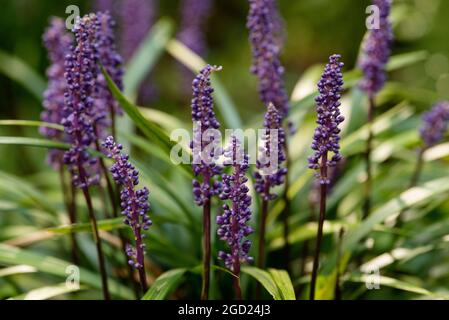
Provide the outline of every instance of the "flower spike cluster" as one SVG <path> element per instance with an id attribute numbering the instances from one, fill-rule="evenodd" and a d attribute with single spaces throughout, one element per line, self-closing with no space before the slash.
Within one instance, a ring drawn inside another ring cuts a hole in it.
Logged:
<path id="1" fill-rule="evenodd" d="M 89 155 L 87 148 L 95 141 L 96 137 L 92 119 L 93 119 L 95 86 L 95 81 L 98 74 L 97 59 L 95 47 L 96 32 L 97 32 L 99 25 L 96 15 L 92 14 L 77 19 L 72 31 L 75 34 L 76 46 L 72 46 L 70 52 L 65 59 L 65 76 L 67 83 L 67 89 L 65 93 L 65 112 L 67 115 L 62 121 L 66 134 L 70 137 L 72 144 L 71 149 L 64 154 L 64 162 L 67 164 L 72 175 L 72 183 L 81 188 L 86 188 L 91 184 L 98 182 L 98 171 L 97 160 Z"/>
<path id="2" fill-rule="evenodd" d="M 268 109 L 265 115 L 264 124 L 264 134 L 262 138 L 262 145 L 259 149 L 259 156 L 256 162 L 256 166 L 258 170 L 254 173 L 255 181 L 255 190 L 267 201 L 272 200 L 276 198 L 276 194 L 271 193 L 270 190 L 272 187 L 282 185 L 288 168 L 282 168 L 282 164 L 286 159 L 283 146 L 285 142 L 285 133 L 281 125 L 282 119 L 281 115 L 273 104 L 269 104 Z"/>
<path id="3" fill-rule="evenodd" d="M 259 95 L 264 104 L 268 106 L 269 103 L 273 103 L 279 111 L 283 119 L 287 116 L 289 107 L 288 98 L 283 80 L 284 69 L 281 64 L 279 56 L 281 50 L 280 46 L 282 42 L 279 38 L 279 27 L 281 24 L 275 0 L 249 0 L 250 7 L 247 22 L 247 27 L 249 30 L 249 38 L 252 48 L 253 61 L 251 69 L 251 72 L 259 78 Z"/>
<path id="4" fill-rule="evenodd" d="M 429 112 L 427 112 L 423 115 L 423 119 L 422 125 L 420 129 L 420 135 L 424 143 L 426 149 L 436 144 L 442 140 L 447 130 L 449 119 L 449 102 L 443 101 L 435 104 Z"/>
<path id="5" fill-rule="evenodd" d="M 65 67 L 65 57 L 69 52 L 73 39 L 71 35 L 66 32 L 64 21 L 60 18 L 52 17 L 50 21 L 50 25 L 46 30 L 43 36 L 43 43 L 48 52 L 48 56 L 50 60 L 51 64 L 46 72 L 48 79 L 48 87 L 44 93 L 43 104 L 44 109 L 41 114 L 41 120 L 48 123 L 61 124 L 63 118 L 67 116 L 66 111 L 64 107 L 65 103 L 64 95 L 67 89 L 66 81 L 64 77 Z M 66 142 L 70 141 L 69 137 L 59 130 L 42 126 L 39 131 L 42 135 L 53 140 Z M 64 151 L 51 149 L 48 154 L 48 161 L 56 170 L 61 164 Z"/>
<path id="6" fill-rule="evenodd" d="M 98 60 L 110 76 L 119 89 L 123 90 L 123 75 L 122 58 L 116 48 L 113 30 L 115 26 L 115 22 L 111 17 L 108 12 L 98 12 L 97 17 L 99 25 L 96 37 L 96 52 Z M 101 72 L 98 72 L 96 97 L 95 104 L 95 117 L 94 121 L 97 128 L 98 138 L 103 139 L 107 134 L 107 129 L 111 124 L 111 116 L 118 114 L 122 114 L 122 111 L 110 92 L 105 78 Z"/>
<path id="7" fill-rule="evenodd" d="M 216 164 L 218 158 L 221 154 L 221 150 L 218 146 L 221 138 L 214 135 L 207 135 L 208 129 L 219 129 L 220 125 L 213 109 L 213 100 L 212 95 L 213 91 L 210 78 L 212 72 L 221 70 L 221 67 L 206 65 L 195 78 L 192 83 L 193 97 L 191 103 L 192 110 L 191 113 L 194 125 L 193 134 L 193 139 L 191 143 L 191 147 L 193 154 L 193 161 L 192 166 L 194 175 L 203 177 L 202 183 L 195 179 L 192 181 L 194 198 L 196 203 L 201 206 L 210 196 L 217 195 L 220 191 L 221 184 L 218 180 L 210 181 L 213 177 L 221 173 L 222 168 Z"/>
<path id="8" fill-rule="evenodd" d="M 341 70 L 344 64 L 340 61 L 341 55 L 332 55 L 329 59 L 329 63 L 327 64 L 320 80 L 318 83 L 319 96 L 315 99 L 317 104 L 318 126 L 315 131 L 311 148 L 316 152 L 308 159 L 310 168 L 316 170 L 320 170 L 320 165 L 326 167 L 333 167 L 341 159 L 339 142 L 340 140 L 340 130 L 337 126 L 344 121 L 344 117 L 340 113 L 340 101 L 343 83 L 343 76 Z M 317 173 L 321 184 L 329 184 L 329 178 L 321 173 Z M 328 151 L 334 153 L 331 159 L 327 160 Z M 320 158 L 322 162 L 324 157 L 327 163 L 320 163 Z"/>
<path id="9" fill-rule="evenodd" d="M 227 268 L 238 275 L 240 272 L 240 263 L 250 262 L 254 259 L 248 255 L 251 245 L 251 241 L 243 239 L 253 232 L 252 228 L 246 224 L 251 218 L 251 212 L 250 207 L 252 198 L 248 195 L 249 189 L 245 184 L 248 180 L 246 173 L 248 169 L 248 164 L 249 156 L 245 154 L 239 140 L 233 135 L 231 145 L 224 151 L 225 161 L 225 166 L 232 166 L 233 170 L 232 175 L 222 174 L 223 184 L 223 191 L 219 197 L 223 200 L 231 200 L 232 208 L 227 204 L 223 204 L 223 211 L 222 215 L 217 216 L 217 223 L 219 226 L 217 233 L 222 241 L 226 241 L 230 248 L 231 253 L 226 253 L 222 251 L 219 252 L 219 258 L 224 261 Z"/>
<path id="10" fill-rule="evenodd" d="M 139 173 L 129 161 L 129 155 L 121 153 L 123 148 L 121 144 L 116 144 L 113 137 L 109 135 L 104 142 L 103 146 L 108 152 L 107 156 L 115 161 L 110 170 L 114 179 L 121 188 L 120 194 L 122 214 L 125 216 L 124 223 L 131 227 L 135 238 L 136 248 L 128 245 L 126 251 L 129 258 L 128 263 L 138 269 L 143 268 L 144 264 L 144 253 L 145 247 L 143 243 L 143 231 L 148 229 L 152 224 L 152 222 L 147 214 L 150 208 L 148 201 L 149 191 L 146 187 L 136 190 L 136 187 L 139 183 Z"/>
<path id="11" fill-rule="evenodd" d="M 210 14 L 212 4 L 212 0 L 183 0 L 182 7 L 180 32 L 178 36 L 180 41 L 196 53 L 202 56 L 206 50 L 204 30 L 204 24 Z"/>
<path id="12" fill-rule="evenodd" d="M 373 0 L 373 4 L 379 8 L 380 14 L 379 29 L 374 29 L 370 30 L 362 45 L 362 52 L 358 64 L 364 73 L 364 77 L 360 84 L 361 89 L 370 95 L 373 95 L 380 91 L 384 85 L 386 79 L 385 68 L 391 53 L 391 46 L 393 42 L 393 36 L 392 27 L 389 18 L 391 7 L 391 0 Z"/>

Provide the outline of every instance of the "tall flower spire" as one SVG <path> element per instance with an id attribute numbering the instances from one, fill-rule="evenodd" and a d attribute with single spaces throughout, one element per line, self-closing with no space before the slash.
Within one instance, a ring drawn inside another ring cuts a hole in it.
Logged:
<path id="1" fill-rule="evenodd" d="M 207 300 L 209 293 L 210 269 L 211 245 L 210 240 L 211 216 L 211 196 L 219 194 L 221 185 L 219 181 L 214 179 L 213 177 L 220 174 L 222 168 L 216 164 L 218 157 L 222 154 L 219 147 L 220 137 L 216 137 L 216 131 L 210 129 L 219 129 L 220 125 L 213 110 L 213 100 L 212 95 L 213 91 L 210 78 L 212 72 L 220 70 L 221 67 L 206 65 L 199 73 L 192 82 L 192 87 L 193 95 L 191 103 L 192 108 L 193 134 L 193 139 L 191 143 L 193 158 L 192 166 L 194 175 L 203 180 L 194 179 L 192 183 L 195 203 L 203 208 L 203 279 L 201 299 Z"/>
<path id="2" fill-rule="evenodd" d="M 204 29 L 204 25 L 211 12 L 212 0 L 182 0 L 181 20 L 180 31 L 178 35 L 179 40 L 196 53 L 202 56 L 205 54 L 206 49 Z"/>
<path id="3" fill-rule="evenodd" d="M 64 65 L 65 61 L 65 57 L 69 52 L 73 39 L 71 35 L 66 32 L 64 21 L 60 18 L 52 17 L 50 21 L 50 25 L 46 30 L 43 36 L 43 43 L 48 52 L 48 57 L 51 63 L 46 72 L 48 79 L 48 86 L 44 94 L 43 105 L 44 109 L 41 114 L 41 120 L 49 123 L 62 124 L 62 119 L 66 117 L 65 103 L 64 94 L 68 88 L 64 76 L 65 69 Z M 40 127 L 40 133 L 50 139 L 60 141 L 69 142 L 69 137 L 59 130 L 46 127 Z M 63 151 L 51 149 L 48 154 L 48 161 L 55 169 L 60 167 L 62 163 Z"/>
<path id="4" fill-rule="evenodd" d="M 386 79 L 385 68 L 391 53 L 391 46 L 393 42 L 393 38 L 392 27 L 389 18 L 391 7 L 391 0 L 372 0 L 373 5 L 377 6 L 380 12 L 379 29 L 371 29 L 367 35 L 362 45 L 362 52 L 358 62 L 359 66 L 363 71 L 364 77 L 360 84 L 361 89 L 370 95 L 375 95 L 383 86 Z"/>
<path id="5" fill-rule="evenodd" d="M 73 31 L 75 35 L 76 46 L 72 47 L 71 52 L 66 56 L 65 65 L 65 77 L 68 85 L 65 95 L 65 111 L 67 115 L 62 122 L 65 128 L 65 132 L 71 138 L 72 144 L 71 149 L 64 154 L 64 159 L 72 174 L 73 184 L 82 188 L 87 188 L 89 185 L 98 181 L 98 171 L 97 160 L 89 155 L 87 148 L 97 139 L 93 125 L 94 112 L 95 81 L 98 75 L 97 58 L 95 47 L 96 32 L 97 32 L 99 25 L 96 15 L 92 14 L 77 19 Z"/>
<path id="6" fill-rule="evenodd" d="M 230 146 L 224 151 L 225 161 L 225 166 L 232 166 L 233 171 L 231 175 L 225 174 L 222 175 L 223 183 L 223 191 L 220 197 L 223 200 L 231 200 L 232 208 L 227 204 L 223 204 L 223 213 L 217 217 L 217 223 L 219 226 L 217 233 L 221 239 L 227 242 L 231 252 L 227 253 L 220 251 L 219 258 L 225 262 L 226 267 L 232 271 L 237 276 L 235 285 L 237 297 L 241 299 L 241 294 L 239 278 L 240 272 L 240 264 L 253 261 L 248 254 L 251 246 L 251 242 L 243 239 L 253 232 L 252 228 L 246 224 L 251 218 L 251 212 L 250 208 L 251 202 L 251 198 L 248 194 L 249 188 L 245 185 L 248 180 L 246 173 L 248 169 L 248 164 L 249 156 L 244 151 L 239 140 L 233 135 Z"/>
<path id="7" fill-rule="evenodd" d="M 259 80 L 259 90 L 260 98 L 267 107 L 272 102 L 279 111 L 282 118 L 287 116 L 289 107 L 288 100 L 283 79 L 284 69 L 281 64 L 279 56 L 281 51 L 281 47 L 282 42 L 279 37 L 280 16 L 277 11 L 276 0 L 249 0 L 250 7 L 247 22 L 247 27 L 249 30 L 249 39 L 252 47 L 253 63 L 250 71 L 257 76 Z"/>
<path id="8" fill-rule="evenodd" d="M 449 116 L 449 102 L 445 101 L 442 101 L 437 103 L 433 106 L 431 110 L 425 113 L 422 118 L 422 124 L 420 130 L 420 135 L 423 142 L 425 149 L 431 147 L 441 141 L 448 128 Z"/>
<path id="9" fill-rule="evenodd" d="M 314 155 L 309 158 L 309 168 L 317 171 L 316 177 L 320 183 L 320 211 L 316 244 L 310 288 L 310 299 L 314 301 L 315 295 L 315 288 L 319 263 L 319 259 L 326 208 L 327 187 L 330 182 L 328 171 L 328 167 L 334 167 L 341 158 L 339 140 L 340 142 L 340 133 L 339 124 L 344 121 L 344 117 L 340 113 L 340 102 L 343 83 L 343 76 L 341 70 L 344 64 L 340 61 L 341 55 L 331 55 L 318 84 L 318 88 L 319 94 L 316 98 L 317 108 L 317 127 L 315 131 L 311 148 L 314 150 Z M 329 153 L 333 153 L 332 158 L 329 159 Z"/>
<path id="10" fill-rule="evenodd" d="M 139 173 L 129 161 L 129 156 L 121 152 L 123 148 L 121 144 L 116 144 L 113 137 L 109 135 L 104 142 L 103 146 L 108 152 L 108 157 L 114 159 L 114 164 L 111 166 L 110 170 L 114 179 L 121 188 L 120 194 L 122 214 L 125 216 L 124 223 L 130 226 L 133 232 L 135 241 L 135 247 L 128 245 L 127 250 L 130 265 L 138 269 L 141 283 L 143 291 L 146 292 L 147 288 L 145 275 L 144 258 L 145 246 L 143 242 L 144 236 L 143 231 L 147 230 L 153 224 L 147 213 L 150 208 L 148 201 L 149 191 L 146 187 L 136 190 L 136 187 L 139 183 Z"/>
<path id="11" fill-rule="evenodd" d="M 315 151 L 313 156 L 309 157 L 309 168 L 320 171 L 317 175 L 321 184 L 329 184 L 329 179 L 323 172 L 323 166 L 327 168 L 333 166 L 341 159 L 339 142 L 340 140 L 340 130 L 337 126 L 344 121 L 344 117 L 340 113 L 340 101 L 343 83 L 343 78 L 341 70 L 344 64 L 340 62 L 341 55 L 332 55 L 318 84 L 318 88 L 320 95 L 315 99 L 317 104 L 317 127 L 315 131 L 311 148 Z M 327 156 L 329 152 L 333 153 L 332 159 L 327 160 Z"/>
<path id="12" fill-rule="evenodd" d="M 116 48 L 114 32 L 115 22 L 108 12 L 98 12 L 97 17 L 99 25 L 96 37 L 96 53 L 98 60 L 110 76 L 119 89 L 123 90 L 123 77 L 124 71 L 122 66 L 123 62 L 121 57 Z M 98 138 L 101 139 L 107 135 L 107 129 L 111 126 L 112 134 L 115 135 L 115 115 L 122 115 L 122 111 L 118 104 L 113 97 L 109 89 L 105 78 L 101 71 L 99 72 L 96 81 L 97 85 L 95 105 L 95 121 Z"/>

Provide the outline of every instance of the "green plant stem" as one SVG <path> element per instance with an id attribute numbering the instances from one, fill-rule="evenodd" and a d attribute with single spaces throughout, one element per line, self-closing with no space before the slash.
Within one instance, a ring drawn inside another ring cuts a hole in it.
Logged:
<path id="1" fill-rule="evenodd" d="M 326 204 L 327 184 L 320 184 L 320 211 L 318 227 L 316 245 L 314 256 L 310 288 L 310 300 L 315 300 L 315 290 L 318 271 L 319 263 L 319 257 L 321 248 L 321 244 L 323 235 L 323 226 L 325 218 Z M 321 179 L 327 180 L 327 153 L 322 156 L 320 170 Z"/>
<path id="2" fill-rule="evenodd" d="M 416 186 L 418 182 L 423 168 L 424 160 L 424 153 L 426 149 L 423 146 L 419 151 L 417 158 L 417 160 L 413 175 L 412 176 L 409 186 L 409 188 L 415 187 Z"/>
<path id="3" fill-rule="evenodd" d="M 94 212 L 91 198 L 87 184 L 86 174 L 83 167 L 81 163 L 78 163 L 78 167 L 80 179 L 82 184 L 86 186 L 82 188 L 82 190 L 86 203 L 88 211 L 89 218 L 92 228 L 94 241 L 96 246 L 99 263 L 103 294 L 105 300 L 110 300 L 110 294 L 108 288 L 107 276 L 104 256 L 102 248 L 101 240 L 99 236 L 99 233 L 96 218 Z"/>
<path id="4" fill-rule="evenodd" d="M 209 196 L 203 205 L 203 278 L 202 285 L 201 300 L 209 300 L 210 273 L 211 246 L 211 213 L 210 202 L 211 200 Z M 206 181 L 211 179 L 207 178 Z"/>
<path id="5" fill-rule="evenodd" d="M 371 158 L 373 138 L 373 132 L 372 125 L 373 127 L 375 105 L 374 96 L 370 94 L 369 99 L 368 115 L 367 119 L 368 133 L 365 155 L 366 173 L 365 191 L 363 209 L 363 219 L 369 216 L 371 209 L 371 201 L 372 179 L 372 160 Z"/>
<path id="6" fill-rule="evenodd" d="M 288 236 L 289 236 L 289 227 L 288 222 L 290 211 L 290 201 L 288 197 L 289 183 L 290 164 L 288 144 L 287 139 L 284 144 L 284 148 L 286 159 L 286 164 L 287 172 L 285 176 L 283 198 L 285 205 L 284 209 L 282 213 L 283 232 L 284 242 L 284 264 L 287 272 L 291 273 L 290 266 L 290 248 Z"/>
<path id="7" fill-rule="evenodd" d="M 64 166 L 61 160 L 59 167 L 59 172 L 61 188 L 62 188 L 64 202 L 69 219 L 71 225 L 76 224 L 76 208 L 75 203 L 76 199 L 75 198 L 76 196 L 75 189 L 70 182 L 70 187 L 67 187 L 67 184 L 65 176 Z M 71 251 L 72 261 L 74 265 L 79 265 L 78 246 L 75 232 L 70 232 L 71 247 Z"/>
<path id="8" fill-rule="evenodd" d="M 262 199 L 262 206 L 260 219 L 259 240 L 259 245 L 257 265 L 258 268 L 263 269 L 265 265 L 265 244 L 266 222 L 268 214 L 268 199 Z M 261 299 L 262 286 L 258 283 L 256 288 L 256 299 L 259 300 Z M 264 194 L 268 194 L 270 189 L 268 181 L 265 182 Z"/>

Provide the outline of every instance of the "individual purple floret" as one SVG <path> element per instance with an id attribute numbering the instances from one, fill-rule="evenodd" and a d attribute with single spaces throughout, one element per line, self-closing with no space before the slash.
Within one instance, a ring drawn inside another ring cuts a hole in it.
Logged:
<path id="1" fill-rule="evenodd" d="M 91 184 L 98 182 L 98 172 L 97 159 L 90 156 L 86 149 L 96 140 L 95 131 L 93 125 L 94 100 L 96 80 L 98 73 L 97 60 L 95 46 L 96 33 L 98 30 L 98 21 L 96 15 L 92 14 L 77 19 L 72 32 L 75 34 L 76 46 L 72 46 L 70 52 L 65 59 L 65 77 L 68 85 L 65 95 L 65 112 L 67 115 L 62 121 L 66 133 L 71 139 L 72 145 L 69 151 L 65 152 L 64 157 L 64 161 L 69 167 L 72 177 L 73 184 L 81 188 L 85 189 Z"/>
<path id="2" fill-rule="evenodd" d="M 99 27 L 96 36 L 96 53 L 98 60 L 113 80 L 119 89 L 123 90 L 123 75 L 122 58 L 116 49 L 115 40 L 113 30 L 115 26 L 115 22 L 108 13 L 97 12 L 97 18 L 99 23 Z M 97 85 L 96 90 L 95 109 L 94 120 L 96 127 L 98 139 L 103 139 L 107 134 L 107 129 L 111 126 L 111 122 L 115 125 L 115 114 L 121 115 L 122 111 L 109 89 L 105 78 L 101 71 L 99 72 L 96 81 Z"/>
<path id="3" fill-rule="evenodd" d="M 71 35 L 66 32 L 65 24 L 62 18 L 51 17 L 50 25 L 46 30 L 43 36 L 43 43 L 48 52 L 48 57 L 51 63 L 46 72 L 48 79 L 48 87 L 44 93 L 43 102 L 44 109 L 41 114 L 41 120 L 48 123 L 61 124 L 63 119 L 67 116 L 65 108 L 65 103 L 64 94 L 68 88 L 64 76 L 65 69 L 64 65 L 65 61 L 65 57 L 69 52 L 73 39 Z M 39 132 L 44 136 L 53 140 L 67 142 L 71 141 L 65 133 L 53 128 L 41 127 Z M 56 169 L 60 167 L 62 162 L 64 152 L 60 150 L 52 149 L 48 153 L 48 162 Z"/>
<path id="4" fill-rule="evenodd" d="M 420 129 L 420 135 L 424 143 L 426 149 L 440 142 L 443 138 L 447 130 L 449 119 L 449 102 L 443 101 L 435 104 L 430 111 L 425 113 L 422 119 L 422 125 Z"/>
<path id="5" fill-rule="evenodd" d="M 138 47 L 149 31 L 154 22 L 157 3 L 157 0 L 125 0 L 127 1 L 122 1 L 120 10 L 121 38 L 121 47 L 124 59 L 127 61 L 131 58 L 135 51 Z"/>
<path id="6" fill-rule="evenodd" d="M 255 181 L 255 190 L 262 196 L 265 201 L 269 201 L 275 199 L 277 195 L 270 192 L 271 188 L 283 184 L 285 176 L 287 172 L 287 168 L 282 168 L 282 164 L 286 159 L 283 146 L 285 142 L 285 133 L 281 125 L 282 118 L 279 112 L 273 104 L 269 104 L 268 109 L 265 115 L 264 124 L 264 135 L 262 138 L 263 145 L 259 148 L 259 156 L 256 162 L 256 166 L 258 170 L 254 173 Z"/>
<path id="7" fill-rule="evenodd" d="M 221 70 L 221 67 L 206 65 L 195 78 L 192 83 L 192 87 L 193 95 L 191 103 L 192 111 L 192 120 L 194 124 L 193 135 L 193 140 L 191 143 L 191 147 L 193 154 L 193 159 L 192 168 L 195 176 L 202 176 L 203 180 L 202 184 L 196 179 L 193 180 L 193 191 L 195 202 L 200 206 L 204 204 L 206 200 L 220 192 L 220 182 L 210 180 L 215 176 L 221 173 L 222 168 L 216 164 L 218 158 L 221 154 L 221 150 L 217 146 L 220 142 L 220 137 L 204 134 L 210 129 L 219 129 L 220 125 L 213 110 L 213 100 L 212 96 L 213 90 L 211 86 L 210 77 L 212 72 Z M 205 152 L 209 149 L 209 153 Z"/>
<path id="8" fill-rule="evenodd" d="M 391 7 L 391 0 L 373 0 L 372 4 L 379 8 L 380 14 L 379 29 L 371 29 L 368 34 L 362 45 L 362 51 L 358 63 L 364 74 L 364 77 L 360 84 L 360 88 L 368 94 L 372 96 L 382 89 L 386 80 L 385 68 L 391 53 L 391 46 L 393 42 L 393 36 L 392 27 L 389 18 Z"/>
<path id="9" fill-rule="evenodd" d="M 340 113 L 340 101 L 343 83 L 343 76 L 341 70 L 344 64 L 340 61 L 341 55 L 333 55 L 329 57 L 329 62 L 326 66 L 318 85 L 319 96 L 315 98 L 317 105 L 317 122 L 318 126 L 315 131 L 311 148 L 315 151 L 314 155 L 308 158 L 309 168 L 320 171 L 317 174 L 321 184 L 329 184 L 329 180 L 327 174 L 323 174 L 322 167 L 330 167 L 335 166 L 337 162 L 341 159 L 339 142 L 340 140 L 340 130 L 337 126 L 344 121 L 344 117 Z M 333 152 L 332 158 L 328 161 L 328 152 Z"/>
<path id="10" fill-rule="evenodd" d="M 279 56 L 280 54 L 282 41 L 279 40 L 279 14 L 276 9 L 275 0 L 249 0 L 250 7 L 247 22 L 247 27 L 249 30 L 249 38 L 252 48 L 253 61 L 251 69 L 251 72 L 257 76 L 259 80 L 259 92 L 261 100 L 267 105 L 272 102 L 279 111 L 283 119 L 288 115 L 289 105 L 283 79 L 284 69 L 281 64 Z"/>
<path id="11" fill-rule="evenodd" d="M 202 57 L 205 53 L 206 49 L 204 27 L 205 23 L 211 12 L 212 0 L 183 0 L 182 4 L 181 17 L 180 31 L 178 35 L 179 40 L 196 53 Z"/>
<path id="12" fill-rule="evenodd" d="M 222 215 L 217 216 L 217 223 L 219 226 L 217 233 L 222 241 L 226 241 L 230 248 L 231 253 L 226 253 L 222 251 L 219 252 L 219 258 L 225 262 L 226 267 L 237 275 L 240 273 L 240 263 L 252 262 L 253 258 L 248 256 L 251 245 L 251 241 L 243 239 L 253 232 L 252 228 L 246 224 L 251 218 L 251 212 L 250 208 L 251 202 L 251 198 L 248 194 L 249 188 L 245 185 L 248 180 L 246 173 L 248 169 L 248 164 L 249 156 L 245 154 L 239 140 L 233 135 L 231 146 L 224 151 L 225 161 L 225 166 L 232 166 L 233 171 L 232 175 L 222 174 L 223 186 L 223 191 L 219 197 L 223 200 L 231 200 L 232 208 L 227 204 L 223 204 L 223 211 Z"/>
<path id="13" fill-rule="evenodd" d="M 136 187 L 139 183 L 139 173 L 129 161 L 129 156 L 121 152 L 123 148 L 121 144 L 116 144 L 113 137 L 109 135 L 104 142 L 103 146 L 108 152 L 107 156 L 115 161 L 110 170 L 115 181 L 121 188 L 120 194 L 122 214 L 125 216 L 124 223 L 132 228 L 136 244 L 135 248 L 131 246 L 127 246 L 126 251 L 129 258 L 129 264 L 138 269 L 144 269 L 144 255 L 145 247 L 143 243 L 143 231 L 146 231 L 153 224 L 147 213 L 151 209 L 148 201 L 149 191 L 146 187 L 136 190 Z"/>

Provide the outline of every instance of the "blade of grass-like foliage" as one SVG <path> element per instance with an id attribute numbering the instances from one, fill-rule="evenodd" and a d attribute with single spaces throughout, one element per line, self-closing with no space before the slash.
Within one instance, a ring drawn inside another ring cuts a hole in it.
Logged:
<path id="1" fill-rule="evenodd" d="M 54 227 L 46 229 L 45 231 L 56 234 L 68 234 L 74 232 L 92 232 L 92 227 L 90 223 L 75 223 L 77 224 Z M 101 220 L 97 221 L 99 231 L 100 230 L 105 231 L 109 231 L 121 228 L 127 226 L 123 222 L 123 218 L 118 218 L 109 219 Z"/>
<path id="2" fill-rule="evenodd" d="M 295 292 L 289 275 L 286 270 L 281 270 L 270 268 L 268 270 L 274 281 L 278 287 L 283 300 L 296 300 Z"/>
<path id="3" fill-rule="evenodd" d="M 449 297 L 446 295 L 437 293 L 433 293 L 426 289 L 406 282 L 389 277 L 378 275 L 380 276 L 376 276 L 376 280 L 378 280 L 380 286 L 384 286 L 421 295 L 437 299 L 448 299 Z M 357 275 L 351 275 L 346 281 L 352 282 L 363 283 L 372 282 L 372 275 L 367 275 L 365 274 L 361 275 L 355 274 Z"/>
<path id="4" fill-rule="evenodd" d="M 180 283 L 184 275 L 187 270 L 182 268 L 170 270 L 166 272 L 159 276 L 142 298 L 142 300 L 162 300 L 166 298 Z"/>
<path id="5" fill-rule="evenodd" d="M 270 294 L 275 300 L 282 300 L 282 296 L 280 292 L 278 287 L 273 279 L 273 277 L 268 272 L 255 267 L 244 266 L 241 271 L 249 275 L 257 280 Z"/>
<path id="6" fill-rule="evenodd" d="M 426 60 L 430 54 L 426 51 L 422 50 L 422 51 L 409 52 L 401 54 L 396 55 L 391 57 L 385 69 L 389 72 L 397 70 L 413 65 L 417 63 Z"/>
<path id="7" fill-rule="evenodd" d="M 66 283 L 61 283 L 54 286 L 49 286 L 43 287 L 36 289 L 34 289 L 26 293 L 10 298 L 8 300 L 45 300 L 53 298 L 61 295 L 70 293 L 75 292 L 87 289 L 83 286 L 67 286 Z"/>
<path id="8" fill-rule="evenodd" d="M 138 107 L 139 110 L 146 119 L 157 123 L 167 131 L 169 132 L 175 129 L 184 128 L 188 128 L 184 123 L 174 116 L 168 113 L 164 112 L 160 110 L 144 107 Z"/>
<path id="9" fill-rule="evenodd" d="M 165 18 L 163 18 L 156 22 L 131 59 L 126 66 L 126 71 L 124 79 L 125 96 L 132 97 L 136 96 L 138 90 L 142 82 L 149 73 L 157 61 L 164 51 L 165 47 L 173 32 L 173 25 L 171 21 Z"/>
<path id="10" fill-rule="evenodd" d="M 9 119 L 7 120 L 0 120 L 0 126 L 20 126 L 41 127 L 45 127 L 54 129 L 62 131 L 65 129 L 62 125 L 57 125 L 59 124 L 45 122 L 29 120 L 19 120 Z"/>
<path id="11" fill-rule="evenodd" d="M 37 147 L 45 148 L 60 149 L 64 150 L 69 149 L 69 145 L 65 143 L 44 139 L 39 138 L 17 137 L 12 137 L 0 136 L 0 144 L 9 145 L 17 145 Z"/>
<path id="12" fill-rule="evenodd" d="M 0 263 L 8 265 L 12 265 L 23 264 L 35 267 L 38 271 L 60 277 L 65 279 L 67 276 L 66 269 L 73 264 L 66 261 L 46 255 L 42 255 L 34 252 L 2 244 L 0 244 Z M 97 289 L 101 289 L 101 285 L 100 276 L 85 269 L 81 268 L 79 269 L 80 275 L 80 282 Z M 113 280 L 109 279 L 110 292 L 114 296 L 127 299 L 132 299 L 134 295 L 131 290 L 118 283 Z"/>
<path id="13" fill-rule="evenodd" d="M 170 152 L 172 148 L 176 145 L 170 138 L 168 134 L 156 124 L 146 119 L 139 110 L 138 107 L 131 103 L 121 92 L 104 69 L 102 67 L 103 74 L 105 75 L 109 88 L 117 101 L 119 102 L 123 109 L 133 121 L 136 126 L 140 129 L 147 138 L 153 141 L 159 145 L 166 153 L 167 161 L 171 161 L 170 158 Z M 184 164 L 180 164 L 176 166 L 184 170 L 190 174 L 191 167 Z"/>
<path id="14" fill-rule="evenodd" d="M 405 100 L 409 101 L 413 103 L 419 103 L 423 104 L 430 105 L 434 103 L 441 98 L 439 94 L 433 91 L 426 89 L 411 87 L 402 83 L 396 82 L 387 82 L 383 90 L 379 92 L 377 99 L 380 104 L 394 100 L 398 101 Z"/>
<path id="15" fill-rule="evenodd" d="M 242 122 L 235 105 L 230 96 L 216 75 L 212 75 L 211 80 L 214 91 L 218 109 L 225 122 L 226 127 L 230 129 L 242 128 Z M 175 58 L 179 62 L 197 74 L 206 64 L 205 61 L 185 45 L 176 39 L 172 39 L 167 43 L 166 48 L 167 52 Z"/>
<path id="16" fill-rule="evenodd" d="M 28 273 L 33 273 L 37 272 L 37 269 L 31 266 L 27 265 L 17 265 L 15 266 L 9 267 L 0 269 L 0 278 L 12 275 Z"/>
<path id="17" fill-rule="evenodd" d="M 0 72 L 19 83 L 37 98 L 37 100 L 41 101 L 43 97 L 43 93 L 46 87 L 46 81 L 28 65 L 24 61 L 17 57 L 11 55 L 1 50 L 0 51 Z"/>

